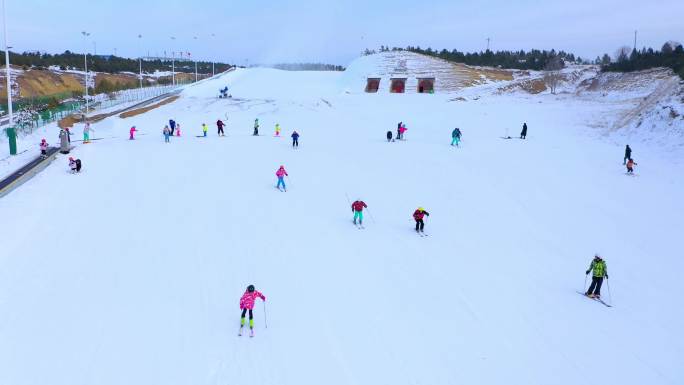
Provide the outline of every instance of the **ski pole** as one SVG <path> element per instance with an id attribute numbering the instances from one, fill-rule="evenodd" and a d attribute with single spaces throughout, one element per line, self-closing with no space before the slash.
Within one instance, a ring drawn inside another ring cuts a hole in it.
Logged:
<path id="1" fill-rule="evenodd" d="M 586 284 L 588 276 L 588 274 L 585 274 L 585 278 L 583 288 L 583 292 L 586 293 Z"/>
<path id="2" fill-rule="evenodd" d="M 267 324 L 266 311 L 265 301 L 261 302 L 263 303 L 264 319 L 264 323 L 266 329 L 267 328 Z"/>
<path id="3" fill-rule="evenodd" d="M 612 297 L 610 289 L 609 280 L 607 276 L 606 278 L 606 282 L 608 290 L 610 303 L 611 305 L 613 304 Z"/>

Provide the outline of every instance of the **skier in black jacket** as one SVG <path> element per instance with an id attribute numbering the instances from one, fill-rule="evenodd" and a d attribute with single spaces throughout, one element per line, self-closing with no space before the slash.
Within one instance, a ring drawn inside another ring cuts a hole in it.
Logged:
<path id="1" fill-rule="evenodd" d="M 623 165 L 625 165 L 628 159 L 631 159 L 631 155 L 632 151 L 629 145 L 626 145 L 624 158 L 623 161 Z"/>

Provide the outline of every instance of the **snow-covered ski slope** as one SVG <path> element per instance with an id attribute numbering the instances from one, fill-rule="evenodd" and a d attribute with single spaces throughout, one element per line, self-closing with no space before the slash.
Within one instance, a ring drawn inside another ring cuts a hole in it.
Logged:
<path id="1" fill-rule="evenodd" d="M 333 384 L 571 384 L 684 384 L 684 333 L 682 329 L 682 223 L 684 183 L 681 164 L 664 159 L 660 149 L 632 143 L 638 176 L 626 176 L 622 164 L 623 143 L 614 143 L 592 133 L 587 120 L 616 113 L 603 105 L 554 96 L 495 95 L 453 102 L 454 95 L 344 94 L 341 74 L 244 69 L 186 89 L 178 101 L 129 119 L 110 118 L 94 125 L 99 141 L 78 147 L 72 154 L 84 161 L 82 174 L 70 175 L 64 155 L 38 176 L 0 200 L 0 385 Z M 610 279 L 603 292 L 612 309 L 579 296 L 588 264 L 596 251 L 606 258 Z M 239 297 L 250 283 L 267 296 L 267 315 L 259 300 L 255 309 L 256 338 L 238 337 Z M 353 227 L 351 208 L 345 195 L 368 203 L 364 231 Z M 425 239 L 414 234 L 411 214 L 419 205 L 429 210 Z M 180 122 L 183 136 L 165 144 L 160 132 L 170 117 Z M 407 125 L 406 141 L 387 143 L 384 135 L 401 121 Z M 290 174 L 286 194 L 275 189 L 275 171 L 282 163 Z M 523 121 L 529 124 L 528 140 L 501 139 L 507 127 L 515 137 Z M 464 133 L 462 148 L 449 147 L 450 132 L 457 125 Z M 215 121 L 228 113 L 226 138 L 216 137 Z M 291 149 L 289 136 L 294 128 L 301 134 L 299 150 Z M 218 89 L 230 84 L 233 100 L 217 99 Z M 141 130 L 135 142 L 126 139 L 131 124 Z M 262 136 L 252 137 L 253 120 L 259 117 Z M 285 138 L 273 138 L 274 123 L 280 123 Z M 203 121 L 211 127 L 207 138 L 199 138 Z"/>

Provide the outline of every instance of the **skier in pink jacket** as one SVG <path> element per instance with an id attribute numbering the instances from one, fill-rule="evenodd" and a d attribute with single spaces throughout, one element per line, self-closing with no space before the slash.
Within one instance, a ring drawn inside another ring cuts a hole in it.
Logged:
<path id="1" fill-rule="evenodd" d="M 287 191 L 284 179 L 285 176 L 289 176 L 285 169 L 283 165 L 282 164 L 278 170 L 277 169 L 276 175 L 278 179 L 277 185 L 276 188 L 281 189 L 280 187 L 282 184 L 282 190 L 280 191 Z"/>
<path id="2" fill-rule="evenodd" d="M 134 133 L 137 131 L 136 126 L 132 126 L 129 131 L 130 134 L 129 139 L 130 140 L 134 140 Z"/>
<path id="3" fill-rule="evenodd" d="M 240 308 L 242 311 L 241 315 L 240 330 L 239 335 L 242 335 L 242 331 L 245 323 L 245 316 L 248 310 L 249 312 L 249 318 L 250 336 L 253 337 L 254 335 L 254 331 L 253 310 L 256 298 L 258 297 L 265 301 L 266 301 L 266 297 L 260 292 L 255 290 L 254 285 L 249 285 L 240 300 Z"/>

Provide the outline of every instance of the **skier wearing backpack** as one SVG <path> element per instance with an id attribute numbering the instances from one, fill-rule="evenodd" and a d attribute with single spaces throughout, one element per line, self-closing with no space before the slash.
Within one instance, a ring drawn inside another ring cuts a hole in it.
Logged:
<path id="1" fill-rule="evenodd" d="M 453 145 L 459 146 L 461 136 L 461 132 L 459 128 L 455 128 L 452 132 L 452 139 L 451 146 L 455 146 Z"/>
<path id="2" fill-rule="evenodd" d="M 240 300 L 241 318 L 239 335 L 242 335 L 242 331 L 245 324 L 245 317 L 247 312 L 249 312 L 249 319 L 250 337 L 254 337 L 254 329 L 253 310 L 256 298 L 261 298 L 265 303 L 266 297 L 260 292 L 255 290 L 254 285 L 249 285 Z"/>
<path id="3" fill-rule="evenodd" d="M 277 169 L 276 175 L 278 179 L 276 188 L 281 189 L 280 187 L 282 184 L 282 190 L 280 191 L 287 191 L 284 179 L 285 176 L 289 176 L 285 169 L 283 165 L 281 165 L 278 170 Z"/>
<path id="4" fill-rule="evenodd" d="M 359 199 L 358 199 L 352 203 L 351 207 L 354 214 L 353 222 L 356 226 L 357 222 L 357 218 L 358 219 L 358 223 L 361 228 L 363 226 L 362 221 L 363 223 L 363 209 L 368 207 L 365 202 Z"/>
<path id="5" fill-rule="evenodd" d="M 424 232 L 424 220 L 423 220 L 425 215 L 429 216 L 430 215 L 424 208 L 420 207 L 413 213 L 413 217 L 416 222 L 416 226 L 415 228 L 416 232 Z"/>
<path id="6" fill-rule="evenodd" d="M 219 118 L 216 123 L 218 130 L 218 135 L 221 136 L 225 136 L 223 128 L 225 125 Z"/>
<path id="7" fill-rule="evenodd" d="M 591 298 L 600 298 L 600 292 L 602 284 L 604 277 L 608 279 L 607 267 L 605 261 L 597 254 L 592 261 L 586 273 L 587 276 L 591 272 L 593 272 L 592 278 L 592 282 L 590 286 L 585 295 Z"/>
<path id="8" fill-rule="evenodd" d="M 69 157 L 69 166 L 72 173 L 75 173 L 80 172 L 81 168 L 81 160 L 79 159 L 74 159 L 73 157 Z"/>
<path id="9" fill-rule="evenodd" d="M 292 143 L 292 147 L 294 148 L 298 148 L 298 139 L 300 135 L 298 134 L 296 130 L 294 130 L 291 136 L 293 141 Z"/>

